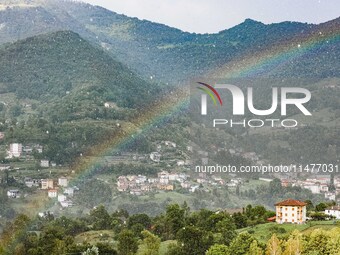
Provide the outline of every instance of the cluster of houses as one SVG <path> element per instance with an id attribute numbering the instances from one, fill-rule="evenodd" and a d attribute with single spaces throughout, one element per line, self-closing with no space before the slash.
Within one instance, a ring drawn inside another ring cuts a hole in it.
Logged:
<path id="1" fill-rule="evenodd" d="M 43 151 L 43 146 L 38 144 L 32 144 L 24 145 L 20 143 L 11 143 L 7 152 L 7 154 L 6 158 L 9 159 L 19 158 L 27 160 L 34 160 L 33 153 L 33 152 L 42 153 Z M 45 168 L 51 167 L 49 166 L 56 167 L 56 163 L 54 162 L 50 162 L 50 161 L 46 159 L 42 159 L 40 162 L 40 166 L 44 168 Z"/>
<path id="2" fill-rule="evenodd" d="M 6 158 L 8 159 L 19 158 L 25 158 L 26 160 L 33 159 L 32 153 L 35 151 L 39 153 L 42 153 L 43 151 L 43 146 L 42 146 L 38 144 L 32 144 L 24 145 L 20 143 L 11 143 L 9 146 L 9 151 L 8 149 Z"/>
<path id="3" fill-rule="evenodd" d="M 324 194 L 325 198 L 325 199 L 330 200 L 336 201 L 337 196 L 340 194 L 340 177 L 336 177 L 333 182 L 332 184 L 332 179 L 330 175 L 315 175 L 312 177 L 310 177 L 305 180 L 291 179 L 293 178 L 287 179 L 281 179 L 282 186 L 298 186 L 309 190 L 314 194 Z M 334 185 L 335 189 L 334 191 L 330 191 L 330 185 Z"/>
<path id="4" fill-rule="evenodd" d="M 50 179 L 39 179 L 25 178 L 24 183 L 27 187 L 31 188 L 33 187 L 37 187 L 44 191 L 47 191 L 47 196 L 52 199 L 56 199 L 60 203 L 61 207 L 65 208 L 73 206 L 73 203 L 71 199 L 74 195 L 74 192 L 79 189 L 76 187 L 69 187 L 69 182 L 68 178 L 64 177 L 60 177 L 57 181 Z M 20 198 L 22 193 L 18 190 L 8 190 L 6 195 L 10 198 Z"/>
<path id="5" fill-rule="evenodd" d="M 117 187 L 118 191 L 123 192 L 128 192 L 133 195 L 142 195 L 148 192 L 153 191 L 161 190 L 168 191 L 172 191 L 175 189 L 174 182 L 178 181 L 183 188 L 190 188 L 191 186 L 188 181 L 189 176 L 184 173 L 170 173 L 166 171 L 163 171 L 158 173 L 157 177 L 147 177 L 143 175 L 138 175 L 119 176 L 117 182 Z"/>
<path id="6" fill-rule="evenodd" d="M 187 189 L 194 191 L 194 189 L 199 187 L 194 186 L 188 181 L 189 175 L 182 173 L 170 173 L 166 171 L 162 171 L 157 174 L 157 177 L 147 177 L 143 175 L 135 175 L 119 176 L 117 182 L 117 187 L 118 191 L 123 192 L 128 192 L 133 195 L 142 195 L 148 192 L 160 190 L 171 191 L 175 189 L 175 182 L 179 183 L 182 188 Z"/>
<path id="7" fill-rule="evenodd" d="M 207 177 L 206 173 L 201 173 L 196 177 L 194 178 L 185 173 L 170 173 L 167 171 L 162 171 L 157 174 L 157 177 L 149 177 L 142 175 L 135 175 L 119 176 L 117 182 L 117 187 L 118 191 L 122 192 L 126 192 L 135 195 L 142 195 L 148 192 L 153 191 L 172 191 L 176 189 L 174 188 L 186 189 L 190 192 L 194 192 L 198 189 L 204 185 L 209 185 L 213 187 L 220 187 L 224 186 L 232 188 L 235 188 L 242 183 L 242 178 L 232 178 L 231 180 L 227 181 L 218 176 L 211 176 Z M 176 182 L 178 185 L 174 186 Z"/>

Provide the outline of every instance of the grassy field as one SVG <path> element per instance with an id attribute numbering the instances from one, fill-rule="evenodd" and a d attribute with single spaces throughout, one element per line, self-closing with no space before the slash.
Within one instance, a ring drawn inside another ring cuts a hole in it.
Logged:
<path id="1" fill-rule="evenodd" d="M 91 231 L 85 232 L 80 234 L 75 237 L 75 241 L 76 243 L 81 244 L 84 242 L 86 242 L 92 245 L 93 245 L 99 242 L 108 243 L 115 245 L 116 245 L 116 241 L 114 239 L 114 235 L 113 231 L 109 230 L 101 230 L 99 231 Z"/>
<path id="2" fill-rule="evenodd" d="M 298 230 L 304 233 L 309 233 L 315 229 L 322 229 L 329 230 L 335 227 L 340 226 L 332 221 L 311 221 L 306 224 L 296 225 L 298 224 L 285 224 L 269 223 L 257 225 L 253 227 L 249 227 L 238 230 L 239 234 L 241 232 L 247 231 L 253 235 L 261 242 L 266 243 L 271 236 L 275 233 L 279 236 L 283 236 L 288 234 L 295 230 Z"/>

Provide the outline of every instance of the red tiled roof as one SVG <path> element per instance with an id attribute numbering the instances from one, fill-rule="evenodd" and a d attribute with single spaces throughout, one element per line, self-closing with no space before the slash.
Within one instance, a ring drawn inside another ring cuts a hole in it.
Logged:
<path id="1" fill-rule="evenodd" d="M 275 206 L 306 206 L 307 204 L 301 201 L 292 199 L 288 199 L 286 200 L 285 200 L 281 202 L 275 204 Z"/>

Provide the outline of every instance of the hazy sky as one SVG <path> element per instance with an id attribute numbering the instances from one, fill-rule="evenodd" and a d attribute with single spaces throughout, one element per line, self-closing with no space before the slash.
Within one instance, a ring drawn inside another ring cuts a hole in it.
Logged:
<path id="1" fill-rule="evenodd" d="M 136 17 L 168 25 L 186 31 L 201 33 L 212 32 L 217 32 L 224 29 L 229 28 L 240 23 L 246 18 L 250 18 L 267 23 L 273 23 L 283 21 L 298 21 L 312 23 L 321 23 L 335 18 L 340 16 L 340 0 L 84 0 L 82 1 L 101 6 L 119 13 L 126 14 L 127 16 Z"/>

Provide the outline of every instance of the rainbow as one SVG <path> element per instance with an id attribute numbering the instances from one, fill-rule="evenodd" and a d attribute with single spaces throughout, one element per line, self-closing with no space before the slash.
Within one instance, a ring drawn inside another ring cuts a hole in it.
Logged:
<path id="1" fill-rule="evenodd" d="M 152 105 L 133 122 L 133 126 L 122 126 L 119 132 L 109 139 L 98 145 L 94 146 L 88 155 L 96 155 L 90 159 L 85 156 L 78 159 L 74 166 L 75 175 L 73 177 L 73 182 L 88 177 L 95 173 L 98 165 L 100 165 L 100 157 L 115 151 L 118 151 L 142 134 L 147 133 L 150 129 L 161 125 L 165 125 L 172 115 L 187 109 L 189 102 L 189 89 L 183 87 L 162 98 Z M 231 78 L 255 76 L 264 70 L 269 70 L 280 65 L 299 57 L 319 47 L 324 43 L 337 42 L 340 40 L 340 33 L 339 28 L 328 28 L 323 31 L 314 31 L 313 33 L 282 42 L 267 49 L 249 54 L 232 61 L 223 66 L 212 71 L 206 75 L 207 80 L 219 78 Z M 13 239 L 10 245 L 12 248 L 16 244 L 17 239 Z M 38 212 L 42 208 L 37 208 Z M 46 208 L 46 204 L 42 207 Z"/>
<path id="2" fill-rule="evenodd" d="M 276 45 L 274 45 L 270 48 L 247 55 L 234 60 L 210 72 L 208 76 L 220 79 L 230 78 L 249 77 L 255 76 L 266 70 L 271 70 L 278 66 L 291 61 L 310 52 L 326 43 L 339 42 L 340 40 L 340 31 L 339 27 L 330 28 L 325 26 L 325 30 L 318 29 L 309 34 L 295 37 L 291 39 L 280 42 Z"/>

